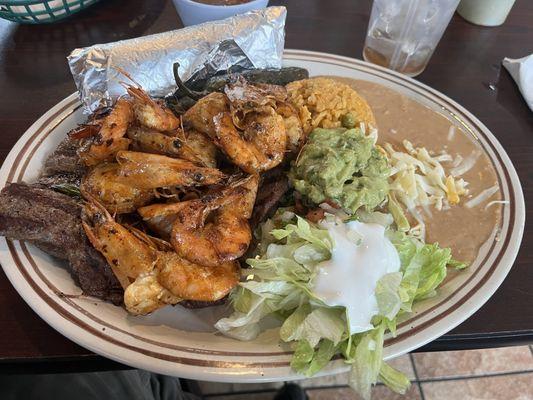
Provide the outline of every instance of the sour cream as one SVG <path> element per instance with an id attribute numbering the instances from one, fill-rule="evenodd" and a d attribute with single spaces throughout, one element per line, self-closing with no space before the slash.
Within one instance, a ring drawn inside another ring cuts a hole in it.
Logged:
<path id="1" fill-rule="evenodd" d="M 318 266 L 318 271 L 314 284 L 313 293 L 329 306 L 342 306 L 346 308 L 351 334 L 362 332 L 372 329 L 371 318 L 378 313 L 378 307 L 375 291 L 377 282 L 386 274 L 399 271 L 400 267 L 400 259 L 395 247 L 385 235 L 385 229 L 382 225 L 355 221 L 344 223 L 337 219 L 333 221 L 325 220 L 319 223 L 320 227 L 328 230 L 334 243 L 331 259 L 321 262 Z"/>

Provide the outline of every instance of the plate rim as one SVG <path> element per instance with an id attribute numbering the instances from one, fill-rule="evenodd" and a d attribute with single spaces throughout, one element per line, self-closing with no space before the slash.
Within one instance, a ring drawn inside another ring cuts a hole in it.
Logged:
<path id="1" fill-rule="evenodd" d="M 493 145 L 510 177 L 510 189 L 514 192 L 516 204 L 516 224 L 510 228 L 510 236 L 516 236 L 505 252 L 506 268 L 496 267 L 498 274 L 483 285 L 485 290 L 481 300 L 474 301 L 475 306 L 467 309 L 471 312 L 463 312 L 446 331 L 452 329 L 466 319 L 476 311 L 490 298 L 506 277 L 517 255 L 520 244 L 525 222 L 525 209 L 522 189 L 519 178 L 509 157 L 497 139 L 488 128 L 471 113 L 452 99 L 440 92 L 420 82 L 384 68 L 353 58 L 331 54 L 302 50 L 285 49 L 285 55 L 312 57 L 331 57 L 342 62 L 361 65 L 389 76 L 393 76 L 407 82 L 411 86 L 416 86 L 450 103 L 458 110 L 470 118 L 475 125 L 485 134 L 488 141 Z M 104 356 L 129 365 L 135 364 L 149 370 L 190 378 L 219 381 L 246 382 L 272 381 L 305 378 L 297 374 L 276 376 L 272 373 L 267 376 L 261 377 L 258 370 L 254 370 L 253 376 L 233 375 L 224 375 L 223 370 L 217 369 L 213 371 L 197 371 L 190 373 L 184 371 L 188 366 L 184 364 L 173 364 L 175 368 L 154 368 L 154 359 L 150 358 L 147 364 L 140 359 L 131 361 L 106 349 L 110 344 L 106 343 L 101 347 L 92 344 L 90 339 L 86 341 L 82 331 L 81 337 L 71 332 L 72 328 L 79 328 L 76 324 L 69 328 L 54 320 L 57 315 L 50 315 L 50 310 L 55 314 L 54 309 L 45 310 L 39 299 L 27 298 L 21 294 L 21 290 L 25 292 L 28 288 L 19 288 L 18 284 L 30 284 L 11 275 L 11 268 L 6 267 L 4 257 L 1 253 L 2 266 L 8 278 L 19 294 L 41 318 L 63 335 L 84 347 Z M 22 147 L 27 144 L 38 146 L 32 142 L 28 142 L 28 137 L 35 134 L 40 127 L 45 125 L 50 115 L 60 110 L 77 98 L 75 93 L 67 97 L 50 109 L 34 123 L 30 126 L 13 147 L 3 164 L 0 172 L 0 176 L 5 175 L 5 170 L 21 152 Z M 74 110 L 67 107 L 53 121 L 49 121 L 48 125 L 53 123 L 57 125 Z M 405 353 L 436 338 L 431 336 L 426 342 L 418 342 L 405 350 Z M 321 375 L 336 372 L 340 372 L 338 362 L 334 362 L 336 366 L 332 372 L 330 368 Z"/>

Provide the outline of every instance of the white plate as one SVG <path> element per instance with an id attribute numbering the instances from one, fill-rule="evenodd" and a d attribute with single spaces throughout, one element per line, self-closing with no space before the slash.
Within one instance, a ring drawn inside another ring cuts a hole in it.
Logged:
<path id="1" fill-rule="evenodd" d="M 48 324 L 73 341 L 99 354 L 128 365 L 169 375 L 204 380 L 242 382 L 274 381 L 303 378 L 289 369 L 290 349 L 278 342 L 276 328 L 269 330 L 252 342 L 238 342 L 215 333 L 212 324 L 226 310 L 222 307 L 193 311 L 178 307 L 168 307 L 147 317 L 131 317 L 121 308 L 92 298 L 72 296 L 80 293 L 66 269 L 54 259 L 30 245 L 0 238 L 0 261 L 7 276 L 20 295 Z M 488 155 L 497 173 L 503 199 L 510 202 L 503 209 L 500 238 L 487 244 L 470 267 L 440 289 L 437 297 L 418 303 L 412 316 L 399 326 L 397 338 L 387 337 L 385 358 L 396 357 L 434 340 L 464 321 L 485 303 L 500 285 L 512 266 L 519 248 L 525 220 L 524 203 L 520 182 L 509 158 L 497 140 L 485 126 L 464 108 L 442 94 L 412 79 L 365 62 L 335 55 L 294 50 L 286 50 L 285 65 L 306 67 L 314 75 L 335 75 L 373 81 L 396 90 L 445 115 L 454 123 L 471 133 Z M 10 152 L 0 171 L 0 188 L 8 182 L 31 181 L 36 179 L 44 161 L 71 128 L 84 120 L 77 97 L 74 93 L 51 109 L 29 128 Z M 348 369 L 341 359 L 331 362 L 320 375 L 338 373 Z"/>

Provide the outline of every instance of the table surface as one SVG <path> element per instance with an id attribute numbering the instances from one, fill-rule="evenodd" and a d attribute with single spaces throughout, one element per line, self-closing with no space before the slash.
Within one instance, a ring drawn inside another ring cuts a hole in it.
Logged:
<path id="1" fill-rule="evenodd" d="M 0 20 L 0 106 L 1 112 L 0 161 L 4 159 L 17 140 L 33 122 L 55 104 L 76 90 L 64 58 L 74 48 L 157 33 L 182 27 L 171 0 L 106 0 L 61 23 L 36 26 L 22 25 Z M 444 93 L 470 110 L 494 133 L 509 155 L 521 180 L 527 205 L 533 200 L 533 114 L 528 108 L 509 74 L 501 67 L 503 57 L 518 58 L 533 52 L 533 1 L 518 0 L 505 24 L 500 27 L 488 28 L 471 25 L 455 14 L 427 68 L 417 79 Z M 424 347 L 423 350 L 446 350 L 528 343 L 533 341 L 533 225 L 526 225 L 521 250 L 509 275 L 493 297 L 469 319 L 446 335 Z M 55 365 L 59 368 L 96 369 L 121 367 L 82 348 L 62 336 L 50 327 L 33 312 L 11 286 L 4 274 L 0 273 L 0 371 L 14 371 L 18 368 L 27 368 L 53 370 Z M 271 5 L 284 4 L 288 9 L 286 47 L 319 51 L 360 58 L 371 7 L 370 0 L 306 0 L 282 1 L 272 0 Z M 531 217 L 532 207 L 527 207 L 527 218 Z"/>

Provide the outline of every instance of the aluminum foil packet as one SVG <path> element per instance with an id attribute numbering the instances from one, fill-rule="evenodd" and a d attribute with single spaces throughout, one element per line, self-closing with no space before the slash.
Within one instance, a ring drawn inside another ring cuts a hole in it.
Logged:
<path id="1" fill-rule="evenodd" d="M 99 108 L 112 105 L 116 98 L 126 93 L 123 83 L 134 84 L 121 72 L 124 71 L 138 84 L 152 96 L 162 97 L 172 92 L 176 87 L 173 72 L 173 64 L 179 62 L 179 73 L 182 80 L 196 80 L 223 70 L 245 68 L 281 68 L 285 34 L 284 29 L 286 14 L 286 7 L 267 7 L 269 8 L 249 12 L 225 19 L 158 34 L 78 49 L 72 51 L 67 60 L 86 113 L 91 113 Z"/>

